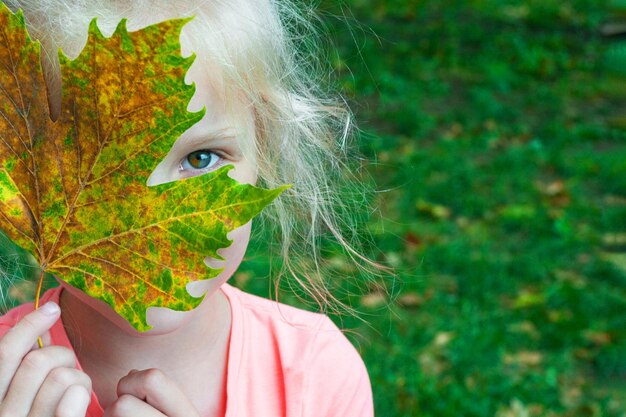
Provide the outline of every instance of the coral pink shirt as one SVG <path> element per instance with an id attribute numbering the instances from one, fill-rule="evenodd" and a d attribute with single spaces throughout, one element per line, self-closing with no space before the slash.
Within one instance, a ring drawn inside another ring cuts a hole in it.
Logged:
<path id="1" fill-rule="evenodd" d="M 371 386 L 364 363 L 355 349 L 328 317 L 302 310 L 246 293 L 225 283 L 221 288 L 231 304 L 232 322 L 228 352 L 226 417 L 373 417 L 373 406 Z M 0 318 L 0 339 L 23 316 L 34 309 L 31 302 L 15 308 Z M 60 319 L 50 330 L 52 344 L 72 348 Z M 86 417 L 102 417 L 103 411 L 94 392 Z M 42 303 L 49 301 L 59 302 L 61 287 L 48 290 L 41 299 Z"/>

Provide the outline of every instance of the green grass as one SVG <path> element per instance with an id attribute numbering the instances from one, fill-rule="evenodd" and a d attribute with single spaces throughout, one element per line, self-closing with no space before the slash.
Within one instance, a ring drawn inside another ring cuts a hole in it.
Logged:
<path id="1" fill-rule="evenodd" d="M 362 174 L 365 182 L 376 179 L 375 214 L 367 225 L 372 234 L 375 257 L 397 268 L 397 280 L 388 279 L 391 296 L 373 286 L 363 293 L 358 282 L 341 284 L 358 295 L 344 298 L 362 311 L 366 323 L 350 317 L 341 318 L 370 371 L 378 417 L 431 416 L 436 417 L 481 416 L 626 416 L 626 80 L 626 40 L 602 38 L 599 27 L 606 21 L 624 21 L 626 14 L 602 0 L 354 0 L 345 4 L 322 0 L 319 5 L 333 42 L 328 49 L 338 82 L 355 110 L 363 133 L 361 151 L 371 160 Z M 254 248 L 233 281 L 247 290 L 267 297 L 269 259 Z M 351 271 L 341 253 L 331 252 L 327 273 L 350 275 Z M 19 302 L 29 288 L 11 291 Z M 298 302 L 285 295 L 283 301 Z"/>
<path id="2" fill-rule="evenodd" d="M 334 43 L 330 51 L 339 82 L 354 106 L 363 134 L 362 150 L 370 160 L 366 175 L 376 179 L 378 192 L 372 204 L 380 214 L 368 224 L 384 261 L 396 267 L 399 275 L 391 298 L 375 290 L 359 299 L 370 325 L 343 318 L 370 371 L 378 416 L 626 416 L 626 129 L 625 41 L 601 38 L 599 29 L 602 22 L 622 18 L 600 1 L 409 1 L 353 1 L 341 8 L 335 1 L 320 2 Z M 249 289 L 266 295 L 266 284 L 248 282 Z M 256 260 L 243 267 L 260 273 L 263 262 Z"/>

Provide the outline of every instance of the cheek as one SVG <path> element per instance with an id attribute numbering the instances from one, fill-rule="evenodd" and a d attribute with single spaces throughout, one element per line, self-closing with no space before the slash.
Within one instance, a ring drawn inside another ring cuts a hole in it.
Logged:
<path id="1" fill-rule="evenodd" d="M 209 257 L 205 258 L 205 264 L 212 268 L 223 268 L 224 270 L 216 277 L 212 279 L 192 282 L 187 285 L 187 290 L 193 297 L 199 297 L 206 293 L 207 299 L 225 282 L 231 277 L 238 268 L 242 261 L 250 239 L 251 227 L 251 222 L 248 223 L 234 230 L 227 235 L 234 242 L 228 247 L 217 251 L 225 260 L 218 260 Z"/>

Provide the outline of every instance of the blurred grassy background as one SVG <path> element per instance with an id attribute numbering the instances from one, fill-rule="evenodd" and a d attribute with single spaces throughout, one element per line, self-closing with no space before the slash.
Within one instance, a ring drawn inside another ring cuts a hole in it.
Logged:
<path id="1" fill-rule="evenodd" d="M 327 17 L 334 41 L 332 57 L 343 88 L 349 95 L 364 133 L 363 153 L 372 161 L 365 169 L 380 189 L 373 205 L 379 210 L 369 225 L 384 259 L 399 270 L 399 284 L 392 298 L 375 288 L 354 303 L 367 312 L 371 327 L 356 322 L 344 324 L 355 329 L 355 340 L 371 373 L 378 416 L 626 416 L 626 77 L 626 2 L 590 0 L 354 0 L 343 3 L 321 0 L 320 8 Z"/>
<path id="2" fill-rule="evenodd" d="M 323 0 L 318 4 L 334 43 L 328 50 L 339 82 L 355 109 L 363 135 L 362 151 L 370 160 L 362 173 L 365 182 L 375 177 L 377 193 L 372 204 L 377 208 L 368 225 L 381 260 L 395 267 L 399 274 L 390 295 L 374 284 L 359 295 L 344 299 L 362 311 L 367 324 L 350 317 L 342 318 L 370 371 L 378 417 L 423 416 L 485 416 L 508 417 L 545 416 L 626 416 L 626 82 L 626 1 L 578 0 L 352 0 L 346 3 Z M 255 248 L 233 280 L 236 286 L 267 297 L 269 259 Z M 32 282 L 3 280 L 1 290 L 9 293 L 9 303 L 20 302 L 32 293 Z M 341 253 L 330 253 L 327 273 L 353 273 Z M 6 248 L 1 260 L 9 270 L 22 261 L 13 248 Z M 283 301 L 298 303 L 286 294 Z"/>
<path id="3" fill-rule="evenodd" d="M 357 24 L 348 31 L 340 18 L 331 26 L 336 42 L 335 66 L 355 105 L 365 136 L 365 154 L 374 161 L 367 167 L 380 190 L 375 203 L 381 215 L 371 223 L 377 245 L 384 252 L 385 260 L 398 268 L 402 285 L 393 300 L 375 291 L 361 299 L 361 308 L 378 312 L 388 304 L 392 314 L 368 318 L 379 332 L 355 323 L 361 348 L 372 377 L 378 416 L 626 416 L 626 77 L 626 2 L 538 0 L 352 0 L 341 9 L 336 2 L 322 1 L 321 8 L 331 15 L 345 15 L 348 8 Z"/>
<path id="4" fill-rule="evenodd" d="M 362 296 L 343 299 L 363 311 L 368 324 L 344 317 L 343 324 L 360 350 L 371 374 L 378 417 L 423 416 L 443 417 L 626 416 L 626 1 L 570 0 L 353 0 L 346 2 L 321 0 L 319 6 L 334 41 L 329 53 L 342 88 L 348 94 L 363 133 L 362 151 L 370 161 L 363 173 L 364 181 L 374 177 L 378 191 L 373 203 L 376 210 L 368 224 L 383 261 L 396 267 L 399 275 L 390 295 L 374 284 Z M 267 259 L 253 255 L 235 279 L 242 287 L 267 297 L 267 282 L 255 278 L 267 270 Z M 353 273 L 340 253 L 331 253 L 327 273 Z"/>

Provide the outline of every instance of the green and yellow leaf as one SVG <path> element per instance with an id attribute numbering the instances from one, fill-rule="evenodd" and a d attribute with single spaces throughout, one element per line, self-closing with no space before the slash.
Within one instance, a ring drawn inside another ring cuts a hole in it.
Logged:
<path id="1" fill-rule="evenodd" d="M 209 268 L 203 262 L 205 256 L 219 257 L 216 250 L 230 246 L 228 232 L 248 222 L 285 189 L 267 190 L 239 183 L 228 176 L 229 166 L 208 174 L 152 187 L 146 187 L 146 180 L 180 135 L 203 117 L 204 111 L 192 113 L 186 110 L 195 87 L 184 84 L 184 75 L 195 57 L 180 57 L 179 33 L 187 19 L 174 19 L 129 34 L 123 20 L 110 38 L 104 37 L 93 20 L 90 25 L 87 45 L 74 61 L 60 54 L 63 91 L 60 117 L 55 122 L 50 119 L 46 87 L 39 60 L 39 44 L 29 38 L 21 13 L 14 14 L 0 5 L 0 180 L 0 227 L 16 243 L 34 255 L 42 268 L 92 296 L 106 302 L 140 331 L 148 330 L 145 311 L 150 305 L 188 311 L 198 305 L 202 299 L 189 296 L 185 288 L 188 282 L 215 277 L 221 271 Z"/>

